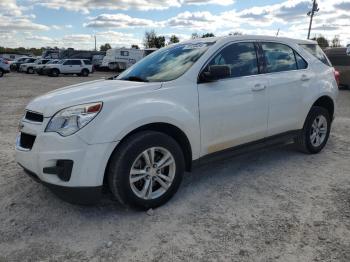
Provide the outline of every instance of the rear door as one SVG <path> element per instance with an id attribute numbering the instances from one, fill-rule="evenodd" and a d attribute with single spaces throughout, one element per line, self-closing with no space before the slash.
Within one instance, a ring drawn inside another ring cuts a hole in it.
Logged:
<path id="1" fill-rule="evenodd" d="M 269 106 L 268 127 L 268 136 L 270 136 L 301 128 L 298 126 L 302 107 L 302 98 L 303 90 L 309 86 L 313 74 L 307 69 L 308 66 L 305 60 L 295 51 L 287 45 L 273 42 L 262 42 L 260 45 L 265 58 L 265 67 L 266 73 L 265 75 L 269 82 L 268 87 Z"/>
<path id="2" fill-rule="evenodd" d="M 71 73 L 80 73 L 82 70 L 82 66 L 83 68 L 81 60 L 72 60 L 72 69 Z"/>

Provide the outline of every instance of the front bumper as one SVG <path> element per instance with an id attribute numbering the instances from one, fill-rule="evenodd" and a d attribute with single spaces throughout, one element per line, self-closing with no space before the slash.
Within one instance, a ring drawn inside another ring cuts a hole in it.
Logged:
<path id="1" fill-rule="evenodd" d="M 80 192 L 91 191 L 98 191 L 102 186 L 106 167 L 110 156 L 118 142 L 95 144 L 89 144 L 79 137 L 78 133 L 67 137 L 63 137 L 56 133 L 48 133 L 44 132 L 46 126 L 50 118 L 45 118 L 42 124 L 28 122 L 21 120 L 22 127 L 16 141 L 16 160 L 20 166 L 24 168 L 26 172 L 34 175 L 37 180 L 51 188 L 55 192 L 62 192 L 68 196 L 72 195 L 70 191 L 74 192 L 78 191 Z M 24 136 L 20 134 L 28 135 L 35 138 L 31 148 L 25 145 L 29 143 L 20 143 Z M 71 163 L 71 167 L 67 166 L 59 164 L 63 162 Z"/>

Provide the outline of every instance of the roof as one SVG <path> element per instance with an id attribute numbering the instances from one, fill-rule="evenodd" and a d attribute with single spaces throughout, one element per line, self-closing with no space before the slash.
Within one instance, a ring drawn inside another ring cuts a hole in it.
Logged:
<path id="1" fill-rule="evenodd" d="M 183 42 L 188 43 L 190 43 L 203 42 L 204 40 L 208 42 L 228 41 L 247 40 L 251 40 L 270 41 L 274 41 L 291 42 L 299 44 L 317 44 L 317 42 L 312 40 L 298 39 L 289 38 L 283 37 L 270 36 L 256 35 L 231 35 L 233 36 L 214 37 L 202 38 L 198 38 L 185 41 Z"/>

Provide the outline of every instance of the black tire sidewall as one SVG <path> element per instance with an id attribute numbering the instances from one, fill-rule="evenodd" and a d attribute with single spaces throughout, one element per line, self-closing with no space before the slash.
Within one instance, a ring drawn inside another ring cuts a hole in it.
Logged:
<path id="1" fill-rule="evenodd" d="M 2 69 L 0 69 L 0 77 L 3 77 L 4 75 L 4 73 Z"/>
<path id="2" fill-rule="evenodd" d="M 304 129 L 304 134 L 305 144 L 307 148 L 310 153 L 317 153 L 321 151 L 325 146 L 328 140 L 330 134 L 331 126 L 331 120 L 328 112 L 325 108 L 315 106 L 310 110 Z M 327 131 L 326 136 L 324 140 L 320 146 L 316 147 L 313 146 L 311 142 L 310 135 L 311 135 L 312 125 L 316 117 L 320 116 L 320 115 L 324 116 L 326 118 L 327 122 Z"/>
<path id="3" fill-rule="evenodd" d="M 176 192 L 180 186 L 185 168 L 185 160 L 181 148 L 174 139 L 167 135 L 162 133 L 151 131 L 144 131 L 132 136 L 124 142 L 118 150 L 116 150 L 112 157 L 109 167 L 109 185 L 112 192 L 122 204 L 144 210 L 150 208 L 158 207 L 168 201 Z M 176 165 L 176 170 L 174 179 L 168 191 L 158 198 L 157 199 L 147 200 L 142 199 L 136 196 L 132 190 L 129 181 L 129 174 L 131 167 L 135 160 L 141 153 L 147 149 L 156 146 L 166 148 L 174 157 Z"/>
<path id="4" fill-rule="evenodd" d="M 81 73 L 82 76 L 87 77 L 89 75 L 89 71 L 87 69 L 83 69 Z"/>

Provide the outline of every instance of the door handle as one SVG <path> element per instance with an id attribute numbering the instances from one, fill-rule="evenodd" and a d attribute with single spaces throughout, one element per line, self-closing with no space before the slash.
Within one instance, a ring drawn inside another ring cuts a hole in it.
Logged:
<path id="1" fill-rule="evenodd" d="M 266 85 L 262 84 L 256 84 L 252 87 L 252 91 L 261 91 L 265 89 L 266 87 Z"/>
<path id="2" fill-rule="evenodd" d="M 304 74 L 301 76 L 301 80 L 304 81 L 309 81 L 310 79 L 310 77 L 308 75 Z"/>

